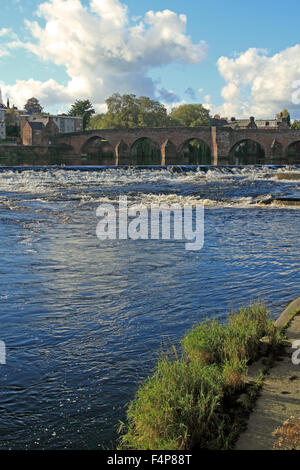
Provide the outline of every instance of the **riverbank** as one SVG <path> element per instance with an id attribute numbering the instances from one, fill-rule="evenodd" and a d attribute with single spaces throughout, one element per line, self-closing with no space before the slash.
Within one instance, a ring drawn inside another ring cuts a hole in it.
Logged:
<path id="1" fill-rule="evenodd" d="M 262 390 L 256 403 L 254 412 L 251 414 L 246 431 L 242 433 L 235 448 L 237 450 L 272 450 L 283 447 L 289 449 L 298 441 L 298 450 L 300 450 L 300 431 L 299 427 L 300 415 L 300 365 L 294 364 L 292 360 L 292 356 L 296 351 L 292 347 L 294 342 L 300 340 L 300 297 L 288 306 L 276 322 L 277 327 L 287 327 L 285 332 L 286 342 L 281 354 L 275 361 L 264 381 Z M 298 424 L 298 431 L 293 431 L 291 426 L 289 426 L 288 421 L 293 416 Z M 289 431 L 279 431 L 274 437 L 274 431 L 283 427 L 286 429 L 290 427 Z M 281 443 L 279 440 L 281 435 Z"/>
<path id="2" fill-rule="evenodd" d="M 14 144 L 0 144 L 0 166 L 16 166 L 20 165 L 24 166 L 39 165 L 48 165 L 61 164 L 60 159 L 56 147 L 34 146 L 26 146 Z"/>
<path id="3" fill-rule="evenodd" d="M 64 151 L 58 146 L 51 145 L 47 146 L 40 146 L 36 145 L 32 146 L 28 146 L 12 144 L 0 144 L 0 166 L 8 167 L 17 166 L 37 166 L 66 165 L 73 166 L 90 165 L 88 166 L 98 165 L 101 163 L 101 159 L 90 155 L 66 155 Z"/>
<path id="4" fill-rule="evenodd" d="M 281 328 L 274 325 L 263 304 L 256 304 L 230 315 L 226 324 L 222 324 L 215 321 L 202 323 L 194 327 L 182 340 L 182 351 L 164 355 L 159 361 L 154 373 L 138 390 L 134 399 L 130 404 L 127 413 L 127 424 L 122 423 L 121 429 L 120 449 L 181 450 L 201 449 L 218 450 L 232 449 L 239 435 L 244 428 L 270 364 L 282 346 Z M 247 371 L 248 365 L 264 356 L 264 364 L 250 380 Z"/>

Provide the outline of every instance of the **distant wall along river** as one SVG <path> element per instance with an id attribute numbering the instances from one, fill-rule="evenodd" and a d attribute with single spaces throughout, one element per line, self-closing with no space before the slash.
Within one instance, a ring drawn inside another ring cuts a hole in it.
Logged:
<path id="1" fill-rule="evenodd" d="M 259 201 L 266 200 L 271 196 L 300 195 L 300 180 L 277 180 L 277 173 L 296 171 L 300 174 L 300 168 L 249 167 L 245 168 L 200 168 L 196 169 L 148 168 L 84 168 L 0 169 L 0 223 L 1 237 L 0 340 L 6 343 L 7 363 L 0 366 L 1 379 L 0 396 L 0 449 L 92 449 L 107 448 L 114 445 L 118 421 L 125 418 L 125 406 L 133 397 L 138 385 L 151 371 L 161 350 L 175 344 L 192 325 L 208 317 L 224 318 L 234 308 L 259 298 L 264 299 L 275 318 L 290 299 L 300 295 L 299 258 L 300 211 L 298 206 L 259 205 Z M 117 201 L 120 195 L 127 195 L 129 202 L 141 202 L 149 207 L 152 202 L 205 203 L 205 245 L 200 252 L 185 251 L 183 241 L 143 240 L 99 241 L 96 236 L 96 209 L 101 202 Z"/>

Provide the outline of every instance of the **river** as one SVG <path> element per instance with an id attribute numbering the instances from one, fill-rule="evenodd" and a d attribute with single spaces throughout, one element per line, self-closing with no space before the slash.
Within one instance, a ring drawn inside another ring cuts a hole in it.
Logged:
<path id="1" fill-rule="evenodd" d="M 132 399 L 139 384 L 151 371 L 161 351 L 176 343 L 193 324 L 209 317 L 225 320 L 228 312 L 257 299 L 264 299 L 274 319 L 290 299 L 300 295 L 299 248 L 300 215 L 299 206 L 260 205 L 271 196 L 300 195 L 300 180 L 277 180 L 277 174 L 292 171 L 300 173 L 300 167 L 261 167 L 139 168 L 0 168 L 0 229 L 1 233 L 0 340 L 6 344 L 6 364 L 0 365 L 1 380 L 0 395 L 0 449 L 92 449 L 113 448 L 117 435 L 118 420 L 124 420 L 126 404 Z M 149 207 L 151 203 L 172 202 L 194 204 L 205 202 L 205 243 L 201 251 L 186 251 L 182 240 L 114 240 L 100 241 L 96 236 L 96 208 L 103 202 L 116 204 L 120 195 L 127 195 L 129 203 L 137 202 Z"/>

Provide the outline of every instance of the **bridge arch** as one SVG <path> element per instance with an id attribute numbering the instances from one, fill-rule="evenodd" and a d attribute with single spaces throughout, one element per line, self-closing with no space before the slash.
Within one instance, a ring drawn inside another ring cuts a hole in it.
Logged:
<path id="1" fill-rule="evenodd" d="M 113 148 L 111 144 L 103 137 L 98 135 L 94 135 L 86 140 L 84 144 L 82 145 L 81 150 L 81 154 L 87 154 L 96 164 L 103 165 L 115 165 L 115 153 Z"/>
<path id="2" fill-rule="evenodd" d="M 235 165 L 242 165 L 261 164 L 265 164 L 266 153 L 264 147 L 260 143 L 253 139 L 246 138 L 238 141 L 231 147 L 229 155 L 229 163 Z"/>
<path id="3" fill-rule="evenodd" d="M 295 140 L 297 141 L 292 142 L 286 147 L 285 152 L 285 157 L 287 157 L 290 163 L 293 163 L 300 164 L 300 140 Z"/>
<path id="4" fill-rule="evenodd" d="M 183 142 L 181 144 L 178 148 L 178 152 L 180 160 L 182 164 L 191 165 L 212 165 L 212 154 L 210 146 L 203 140 L 196 137 L 192 137 L 187 139 Z"/>
<path id="5" fill-rule="evenodd" d="M 152 139 L 148 137 L 140 137 L 133 142 L 130 148 L 130 157 L 132 164 L 141 165 L 161 165 L 161 151 L 160 147 L 158 143 Z"/>

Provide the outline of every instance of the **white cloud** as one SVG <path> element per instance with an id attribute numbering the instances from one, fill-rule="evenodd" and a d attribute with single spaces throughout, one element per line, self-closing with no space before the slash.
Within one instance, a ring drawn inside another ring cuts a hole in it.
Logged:
<path id="1" fill-rule="evenodd" d="M 8 51 L 2 48 L 0 44 L 0 57 L 1 57 L 9 55 Z"/>
<path id="2" fill-rule="evenodd" d="M 251 114 L 257 118 L 269 118 L 286 108 L 294 115 L 300 117 L 300 107 L 298 103 L 293 102 L 293 82 L 300 79 L 300 45 L 296 45 L 279 52 L 272 56 L 268 56 L 266 51 L 260 49 L 252 48 L 234 58 L 222 57 L 219 59 L 217 64 L 220 73 L 225 80 L 226 84 L 221 93 L 225 101 L 220 110 L 222 114 L 228 117 L 234 116 L 239 117 L 249 117 Z"/>
<path id="3" fill-rule="evenodd" d="M 0 57 L 8 56 L 9 54 L 9 49 L 6 42 L 8 41 L 6 40 L 16 40 L 17 38 L 16 34 L 13 32 L 11 28 L 2 27 L 4 28 L 0 28 Z"/>
<path id="4" fill-rule="evenodd" d="M 17 105 L 22 108 L 28 99 L 34 96 L 38 98 L 43 106 L 46 103 L 53 103 L 62 105 L 70 100 L 69 86 L 65 87 L 57 83 L 55 80 L 51 79 L 45 82 L 38 81 L 38 80 L 31 79 L 29 80 L 17 80 L 13 86 L 7 85 L 2 86 L 3 93 L 10 97 L 11 103 Z M 77 97 L 75 94 L 75 100 Z"/>
<path id="5" fill-rule="evenodd" d="M 203 41 L 195 45 L 186 33 L 186 16 L 177 14 L 169 10 L 156 12 L 148 11 L 141 20 L 133 24 L 130 23 L 127 6 L 118 0 L 90 0 L 88 7 L 84 6 L 81 0 L 48 0 L 40 5 L 37 12 L 38 20 L 33 22 L 25 21 L 34 40 L 30 42 L 13 41 L 8 47 L 24 47 L 43 60 L 51 61 L 57 65 L 64 66 L 70 79 L 67 85 L 63 86 L 53 80 L 42 83 L 32 79 L 25 82 L 18 81 L 13 85 L 5 87 L 4 91 L 10 95 L 17 105 L 24 105 L 24 97 L 36 96 L 44 105 L 63 103 L 70 104 L 77 98 L 89 98 L 100 107 L 108 96 L 117 91 L 121 93 L 129 92 L 154 96 L 156 92 L 156 85 L 147 74 L 151 68 L 164 66 L 176 62 L 193 64 L 198 63 L 206 56 L 207 46 Z"/>
<path id="6" fill-rule="evenodd" d="M 10 33 L 10 29 L 6 28 L 1 28 L 0 31 L 0 37 L 8 35 Z"/>

